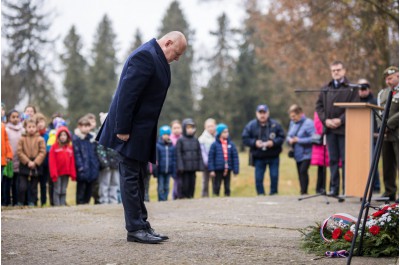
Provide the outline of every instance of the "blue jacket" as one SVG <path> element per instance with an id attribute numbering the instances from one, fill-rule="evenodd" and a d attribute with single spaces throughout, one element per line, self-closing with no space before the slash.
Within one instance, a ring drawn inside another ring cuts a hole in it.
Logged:
<path id="1" fill-rule="evenodd" d="M 311 159 L 312 149 L 312 136 L 315 131 L 314 122 L 310 119 L 304 116 L 296 123 L 291 121 L 289 126 L 288 133 L 286 140 L 288 142 L 290 138 L 294 138 L 296 131 L 297 133 L 298 142 L 294 144 L 294 159 L 298 162 L 305 160 Z M 299 131 L 297 132 L 299 126 L 301 126 Z"/>
<path id="2" fill-rule="evenodd" d="M 208 170 L 211 171 L 223 171 L 225 168 L 224 154 L 223 153 L 222 144 L 220 140 L 216 138 L 216 141 L 211 145 L 209 153 L 208 162 Z M 239 173 L 239 159 L 237 150 L 235 144 L 228 139 L 228 169 L 233 171 L 235 175 Z"/>
<path id="3" fill-rule="evenodd" d="M 111 148 L 121 153 L 122 155 L 138 161 L 156 163 L 157 122 L 171 82 L 171 76 L 170 67 L 161 48 L 154 38 L 138 48 L 130 54 L 123 68 L 118 86 L 109 109 L 109 113 L 96 138 L 103 146 Z M 130 134 L 129 140 L 125 142 L 116 137 L 116 134 Z"/>
<path id="4" fill-rule="evenodd" d="M 250 121 L 243 130 L 242 137 L 243 144 L 250 147 L 250 151 L 253 158 L 263 159 L 266 158 L 273 158 L 278 157 L 282 150 L 282 145 L 285 139 L 285 135 L 282 127 L 279 123 L 274 120 L 269 118 L 266 127 L 261 127 L 257 119 Z M 268 148 L 264 150 L 256 148 L 255 144 L 257 140 L 267 141 L 272 140 L 274 144 L 272 148 Z"/>
<path id="5" fill-rule="evenodd" d="M 176 169 L 176 153 L 175 148 L 172 143 L 173 142 L 166 143 L 164 140 L 160 139 L 157 143 L 157 170 L 158 174 L 168 174 L 175 175 Z"/>
<path id="6" fill-rule="evenodd" d="M 99 163 L 96 152 L 96 145 L 90 141 L 93 136 L 89 134 L 85 136 L 81 134 L 79 129 L 76 129 L 74 134 L 72 138 L 75 160 L 75 164 L 77 176 L 77 181 L 82 181 L 91 182 L 97 179 L 99 172 Z"/>

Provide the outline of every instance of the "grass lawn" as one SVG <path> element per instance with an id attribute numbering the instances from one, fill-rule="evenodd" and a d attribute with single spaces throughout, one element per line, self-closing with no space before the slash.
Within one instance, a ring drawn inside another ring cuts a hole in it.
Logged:
<path id="1" fill-rule="evenodd" d="M 231 182 L 231 196 L 236 197 L 248 197 L 257 196 L 255 189 L 254 168 L 248 165 L 248 152 L 243 152 L 239 154 L 240 164 L 240 172 L 236 177 L 232 175 Z M 295 161 L 287 156 L 287 150 L 284 150 L 280 156 L 279 182 L 278 193 L 280 195 L 300 195 L 300 188 Z M 317 166 L 310 166 L 309 173 L 309 181 L 308 194 L 315 194 L 316 181 L 317 177 Z M 76 186 L 76 182 L 69 181 L 67 196 L 67 203 L 70 205 L 75 205 Z M 150 183 L 150 201 L 157 201 L 157 179 L 152 177 Z M 202 178 L 202 172 L 197 173 L 196 181 L 195 198 L 201 198 Z M 265 190 L 268 195 L 269 192 L 269 187 L 270 183 L 269 178 L 269 172 L 268 168 L 265 175 L 264 184 Z M 379 168 L 381 183 L 381 192 L 384 188 L 382 178 L 382 167 L 380 162 Z M 327 188 L 329 188 L 329 168 L 327 168 Z M 171 178 L 170 192 L 169 199 L 171 199 L 173 181 Z M 223 185 L 222 185 L 220 194 L 223 194 Z M 211 195 L 211 184 L 209 191 Z"/>

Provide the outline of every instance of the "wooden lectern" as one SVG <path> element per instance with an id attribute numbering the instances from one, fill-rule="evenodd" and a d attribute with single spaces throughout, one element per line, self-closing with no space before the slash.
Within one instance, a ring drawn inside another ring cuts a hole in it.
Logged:
<path id="1" fill-rule="evenodd" d="M 367 103 L 357 103 L 343 102 L 341 103 L 334 103 L 334 106 L 346 108 L 345 135 L 345 196 L 354 196 L 363 198 L 367 182 L 373 154 L 374 114 L 372 110 L 384 110 L 381 107 Z"/>

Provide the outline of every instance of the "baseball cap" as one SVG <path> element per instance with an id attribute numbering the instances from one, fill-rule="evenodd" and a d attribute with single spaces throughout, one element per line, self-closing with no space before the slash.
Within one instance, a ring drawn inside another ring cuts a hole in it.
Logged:
<path id="1" fill-rule="evenodd" d="M 257 106 L 256 111 L 258 112 L 265 111 L 263 112 L 268 112 L 268 108 L 266 104 L 261 104 Z"/>

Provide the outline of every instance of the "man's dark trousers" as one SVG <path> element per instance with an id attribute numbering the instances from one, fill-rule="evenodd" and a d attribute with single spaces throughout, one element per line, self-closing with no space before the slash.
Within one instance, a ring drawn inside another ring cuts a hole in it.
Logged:
<path id="1" fill-rule="evenodd" d="M 144 179 L 147 173 L 147 162 L 143 162 L 127 158 L 127 157 L 120 155 L 119 169 L 120 175 L 120 185 L 122 201 L 124 209 L 126 228 L 128 232 L 133 232 L 139 230 L 150 228 L 150 224 L 147 221 L 147 210 L 144 203 L 145 191 L 145 186 Z"/>
<path id="2" fill-rule="evenodd" d="M 341 160 L 342 166 L 342 188 L 343 188 L 342 192 L 344 195 L 345 175 L 345 137 L 346 136 L 332 133 L 328 133 L 327 136 L 328 152 L 329 152 L 331 180 L 330 183 L 330 191 L 334 193 L 335 195 L 339 195 L 340 182 L 339 163 Z"/>
<path id="3" fill-rule="evenodd" d="M 396 194 L 397 189 L 396 185 L 396 181 L 398 169 L 398 164 L 399 154 L 398 147 L 399 141 L 383 141 L 382 150 L 383 175 L 384 182 L 385 188 L 385 195 L 394 198 Z"/>

